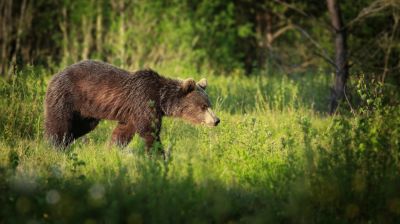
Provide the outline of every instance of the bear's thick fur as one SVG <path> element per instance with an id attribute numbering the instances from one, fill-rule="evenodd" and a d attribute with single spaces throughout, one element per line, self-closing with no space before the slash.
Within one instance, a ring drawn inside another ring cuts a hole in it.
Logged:
<path id="1" fill-rule="evenodd" d="M 152 147 L 155 141 L 160 142 L 159 133 L 160 135 L 162 116 L 168 116 L 179 117 L 196 124 L 203 123 L 215 127 L 220 121 L 210 109 L 211 104 L 205 91 L 207 83 L 204 79 L 197 83 L 191 78 L 183 81 L 166 78 L 151 70 L 143 70 L 131 73 L 100 61 L 87 60 L 72 65 L 53 77 L 48 87 L 45 103 L 45 136 L 57 146 L 65 147 L 78 138 L 93 130 L 101 119 L 114 120 L 119 122 L 112 134 L 111 141 L 121 146 L 127 145 L 135 133 L 139 134 L 144 140 L 148 149 Z"/>

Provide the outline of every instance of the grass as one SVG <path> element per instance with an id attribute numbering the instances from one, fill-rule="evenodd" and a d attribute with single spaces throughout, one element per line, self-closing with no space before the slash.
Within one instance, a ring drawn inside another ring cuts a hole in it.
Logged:
<path id="1" fill-rule="evenodd" d="M 324 110 L 327 104 L 329 77 L 311 74 L 297 77 L 279 76 L 262 76 L 244 77 L 239 75 L 223 76 L 209 75 L 209 93 L 217 113 L 221 119 L 221 124 L 216 128 L 189 125 L 179 120 L 168 118 L 164 120 L 161 138 L 168 151 L 167 160 L 145 156 L 143 143 L 137 136 L 124 150 L 107 145 L 115 122 L 103 121 L 96 130 L 76 142 L 67 151 L 59 151 L 47 145 L 43 138 L 43 100 L 50 71 L 38 68 L 25 68 L 10 81 L 0 80 L 0 197 L 0 223 L 179 223 L 183 222 L 202 223 L 395 223 L 400 221 L 400 139 L 400 106 L 383 106 L 380 98 L 367 93 L 369 103 L 357 110 L 357 115 L 327 116 Z M 176 74 L 172 70 L 160 69 L 162 74 Z M 182 71 L 182 78 L 189 76 L 190 71 Z M 360 89 L 361 93 L 368 92 L 368 88 Z"/>

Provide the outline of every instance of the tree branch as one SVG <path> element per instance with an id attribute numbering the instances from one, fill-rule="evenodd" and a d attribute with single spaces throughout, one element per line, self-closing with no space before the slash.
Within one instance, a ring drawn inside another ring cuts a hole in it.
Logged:
<path id="1" fill-rule="evenodd" d="M 346 24 L 345 28 L 351 28 L 358 23 L 363 20 L 380 12 L 390 7 L 399 8 L 400 8 L 400 3 L 396 1 L 381 0 L 377 0 L 373 2 L 370 5 L 362 9 L 355 19 Z"/>
<path id="2" fill-rule="evenodd" d="M 287 31 L 296 28 L 291 24 L 289 24 L 279 29 L 272 34 L 270 39 L 269 42 L 271 43 L 276 39 Z"/>
<path id="3" fill-rule="evenodd" d="M 315 52 L 316 55 L 321 57 L 322 58 L 326 61 L 336 69 L 336 64 L 332 58 L 331 58 L 327 52 L 317 41 L 312 38 L 310 34 L 302 28 L 300 26 L 294 25 L 294 29 L 295 28 L 305 37 L 319 50 L 321 51 L 321 53 Z"/>

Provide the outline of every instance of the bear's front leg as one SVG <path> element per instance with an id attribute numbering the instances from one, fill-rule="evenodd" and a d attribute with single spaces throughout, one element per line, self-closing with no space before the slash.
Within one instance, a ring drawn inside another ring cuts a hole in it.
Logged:
<path id="1" fill-rule="evenodd" d="M 118 126 L 115 128 L 112 134 L 112 138 L 111 141 L 112 143 L 121 147 L 124 147 L 129 144 L 129 143 L 132 139 L 133 135 L 135 134 L 136 130 L 135 126 L 131 123 L 129 123 L 119 122 Z"/>
<path id="2" fill-rule="evenodd" d="M 154 134 L 156 133 L 150 132 L 144 132 L 146 133 L 141 133 L 140 135 L 143 139 L 145 142 L 146 147 L 146 151 L 149 153 L 152 148 L 156 148 L 162 151 L 162 147 L 159 135 Z"/>
<path id="3" fill-rule="evenodd" d="M 139 134 L 144 141 L 146 146 L 146 149 L 147 153 L 151 153 L 151 149 L 155 149 L 163 155 L 164 155 L 164 151 L 161 143 L 160 136 L 161 122 L 154 122 L 153 120 L 153 126 L 152 124 L 150 129 L 150 127 L 144 128 L 139 131 Z"/>

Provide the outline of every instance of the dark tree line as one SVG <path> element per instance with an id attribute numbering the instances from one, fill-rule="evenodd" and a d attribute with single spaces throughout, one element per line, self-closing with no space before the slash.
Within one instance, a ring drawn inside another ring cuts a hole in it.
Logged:
<path id="1" fill-rule="evenodd" d="M 345 84 L 349 74 L 353 75 L 363 74 L 367 77 L 400 86 L 400 34 L 399 30 L 400 2 L 391 0 L 357 0 L 351 1 L 329 0 L 325 1 L 287 0 L 258 1 L 250 0 L 225 1 L 221 0 L 184 1 L 172 0 L 140 0 L 136 1 L 120 0 L 1 0 L 0 5 L 0 75 L 7 77 L 11 76 L 16 68 L 29 64 L 40 65 L 56 64 L 65 65 L 86 58 L 98 58 L 115 64 L 127 65 L 134 68 L 164 64 L 191 66 L 199 70 L 208 69 L 224 73 L 240 70 L 247 74 L 262 73 L 269 74 L 277 71 L 290 74 L 298 74 L 307 71 L 317 71 L 322 68 L 328 74 L 335 73 L 330 106 L 330 111 L 334 112 L 339 101 L 345 97 Z"/>

